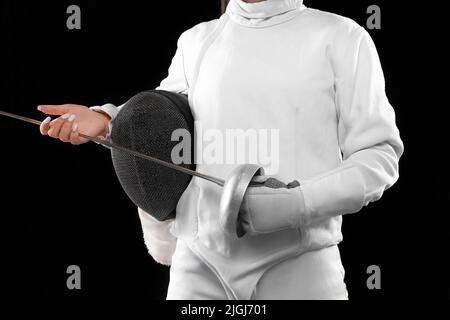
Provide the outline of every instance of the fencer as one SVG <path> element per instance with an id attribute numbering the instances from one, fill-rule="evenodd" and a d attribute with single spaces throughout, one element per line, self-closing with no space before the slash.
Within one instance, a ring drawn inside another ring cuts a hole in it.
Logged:
<path id="1" fill-rule="evenodd" d="M 298 181 L 299 185 L 289 188 L 249 187 L 237 221 L 245 234 L 238 236 L 225 231 L 219 220 L 221 187 L 194 177 L 177 204 L 176 218 L 161 222 L 139 208 L 145 244 L 155 260 L 171 267 L 167 299 L 348 299 L 338 244 L 342 241 L 342 215 L 357 212 L 370 203 L 379 199 L 399 178 L 399 161 L 404 149 L 395 121 L 395 115 L 386 95 L 384 76 L 374 43 L 364 28 L 348 18 L 306 7 L 301 0 L 275 0 L 255 1 L 231 0 L 221 18 L 199 24 L 181 34 L 168 74 L 157 89 L 186 94 L 195 120 L 201 122 L 204 129 L 224 131 L 230 128 L 251 129 L 279 128 L 279 170 L 270 176 L 282 182 Z M 41 126 L 41 133 L 75 144 L 83 143 L 77 132 L 106 137 L 121 107 L 107 104 L 89 108 L 75 105 L 39 106 L 40 111 L 61 116 L 54 120 L 47 119 Z M 204 164 L 197 164 L 197 170 L 225 179 L 237 164 Z"/>

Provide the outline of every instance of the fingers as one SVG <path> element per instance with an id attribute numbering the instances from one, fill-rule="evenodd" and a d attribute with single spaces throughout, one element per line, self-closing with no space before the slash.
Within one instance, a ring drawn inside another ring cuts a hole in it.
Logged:
<path id="1" fill-rule="evenodd" d="M 41 124 L 40 129 L 41 134 L 48 135 L 53 138 L 56 138 L 64 142 L 69 142 L 74 145 L 78 145 L 86 142 L 87 140 L 80 137 L 78 131 L 79 123 L 75 123 L 76 117 L 74 114 L 65 113 L 60 117 L 52 121 L 51 122 L 51 117 L 47 117 Z"/>
<path id="2" fill-rule="evenodd" d="M 75 116 L 73 115 L 64 114 L 61 118 L 67 120 L 65 121 L 64 121 L 61 127 L 58 138 L 62 141 L 65 142 L 70 142 L 70 136 L 72 132 L 72 129 L 74 124 Z"/>
<path id="3" fill-rule="evenodd" d="M 62 115 L 69 112 L 71 110 L 70 109 L 69 105 L 41 105 L 37 107 L 38 110 L 46 114 L 51 115 Z"/>
<path id="4" fill-rule="evenodd" d="M 50 128 L 50 125 L 51 117 L 47 117 L 44 121 L 43 120 L 40 126 L 40 131 L 42 135 L 47 135 Z"/>
<path id="5" fill-rule="evenodd" d="M 84 142 L 80 139 L 78 131 L 78 125 L 79 124 L 75 123 L 72 128 L 70 135 L 70 140 L 71 144 L 75 145 L 79 145 L 80 144 Z"/>
<path id="6" fill-rule="evenodd" d="M 59 137 L 59 133 L 63 124 L 64 124 L 64 120 L 61 118 L 57 118 L 59 119 L 54 120 L 51 122 L 50 123 L 50 128 L 47 133 L 50 137 L 54 138 L 58 138 Z"/>
<path id="7" fill-rule="evenodd" d="M 67 133 L 67 130 L 62 132 L 67 136 L 63 137 L 64 136 L 60 137 L 61 131 L 66 123 L 70 117 L 72 117 L 71 122 L 74 120 L 74 116 L 72 116 L 69 114 L 65 114 L 60 117 L 50 122 L 50 129 L 48 130 L 48 134 L 50 137 L 59 139 L 62 141 L 67 140 L 65 141 L 69 141 L 69 137 Z"/>

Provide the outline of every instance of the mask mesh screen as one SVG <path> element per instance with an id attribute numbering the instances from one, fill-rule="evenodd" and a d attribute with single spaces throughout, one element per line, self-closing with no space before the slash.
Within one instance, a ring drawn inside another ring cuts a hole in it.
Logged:
<path id="1" fill-rule="evenodd" d="M 171 141 L 172 133 L 177 129 L 185 129 L 190 132 L 191 144 L 184 144 L 191 148 L 190 164 L 181 163 L 184 167 L 195 170 L 193 146 L 194 141 L 192 116 L 187 99 L 184 95 L 163 91 L 152 90 L 140 93 L 130 99 L 121 110 L 113 122 L 110 138 L 114 144 L 137 151 L 156 158 L 172 163 L 171 155 L 173 148 L 181 141 Z M 116 174 L 124 190 L 130 199 L 139 207 L 160 221 L 175 217 L 175 210 L 179 199 L 191 180 L 191 176 L 112 148 L 112 159 Z"/>

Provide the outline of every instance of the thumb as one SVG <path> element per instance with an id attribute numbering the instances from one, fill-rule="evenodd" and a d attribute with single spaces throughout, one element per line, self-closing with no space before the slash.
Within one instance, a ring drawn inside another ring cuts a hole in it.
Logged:
<path id="1" fill-rule="evenodd" d="M 41 105 L 37 107 L 38 110 L 46 114 L 51 115 L 62 115 L 68 112 L 69 112 L 70 108 L 68 105 Z"/>
<path id="2" fill-rule="evenodd" d="M 261 175 L 256 175 L 252 178 L 252 182 L 263 184 L 270 178 L 269 176 Z"/>

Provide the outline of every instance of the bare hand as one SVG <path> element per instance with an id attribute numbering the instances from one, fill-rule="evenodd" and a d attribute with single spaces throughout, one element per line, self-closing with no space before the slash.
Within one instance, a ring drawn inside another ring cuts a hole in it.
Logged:
<path id="1" fill-rule="evenodd" d="M 75 145 L 85 143 L 89 140 L 84 139 L 79 136 L 79 132 L 93 137 L 104 136 L 108 133 L 108 125 L 110 118 L 105 114 L 94 111 L 85 106 L 73 104 L 65 104 L 61 105 L 42 105 L 38 107 L 38 110 L 49 115 L 57 115 L 61 116 L 51 121 L 51 117 L 47 117 L 42 123 L 40 127 L 40 131 L 42 135 L 49 135 L 50 137 L 58 139 L 64 142 L 69 142 Z"/>

